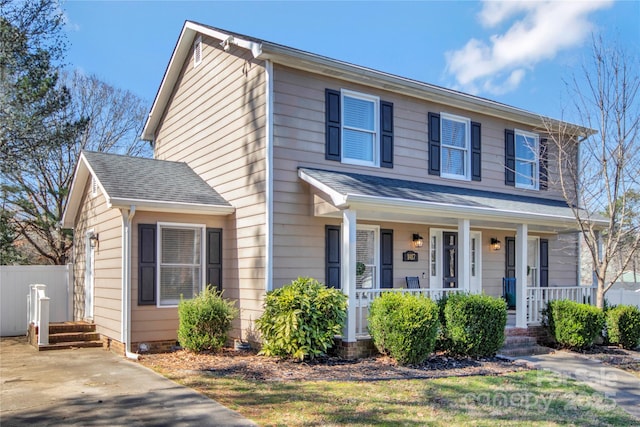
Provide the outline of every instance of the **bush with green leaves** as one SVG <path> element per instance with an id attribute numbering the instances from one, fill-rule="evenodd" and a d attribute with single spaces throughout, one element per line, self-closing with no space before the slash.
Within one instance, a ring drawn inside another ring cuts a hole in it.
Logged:
<path id="1" fill-rule="evenodd" d="M 544 314 L 546 318 L 545 323 L 548 328 L 551 335 L 556 341 L 561 346 L 573 349 L 582 349 L 587 348 L 593 345 L 595 340 L 603 330 L 605 322 L 603 311 L 596 307 L 586 304 L 582 304 L 569 300 L 555 300 L 549 302 Z"/>
<path id="2" fill-rule="evenodd" d="M 263 340 L 261 354 L 269 356 L 288 357 L 302 360 L 319 356 L 326 353 L 334 344 L 334 335 L 340 335 L 346 318 L 347 296 L 338 289 L 328 288 L 314 279 L 305 277 L 300 277 L 288 285 L 267 293 L 262 316 L 255 321 Z"/>
<path id="3" fill-rule="evenodd" d="M 640 345 L 640 310 L 638 307 L 629 305 L 619 305 L 606 311 L 606 319 L 607 335 L 610 343 L 619 345 L 626 349 L 633 349 Z"/>
<path id="4" fill-rule="evenodd" d="M 233 319 L 239 314 L 234 302 L 226 300 L 222 297 L 222 293 L 208 287 L 191 299 L 187 300 L 181 298 L 178 307 L 179 320 L 178 339 L 182 347 L 192 351 L 201 351 L 205 350 L 214 351 L 220 350 L 226 343 Z"/>
<path id="5" fill-rule="evenodd" d="M 434 350 L 439 327 L 438 312 L 438 305 L 427 297 L 391 292 L 386 292 L 372 302 L 369 307 L 368 328 L 374 343 L 381 353 L 391 355 L 400 365 L 418 364 L 424 361 Z"/>
<path id="6" fill-rule="evenodd" d="M 460 294 L 452 294 L 447 298 L 444 311 L 445 322 L 446 350 L 451 354 L 461 356 L 484 357 L 493 356 L 502 347 L 505 338 L 504 333 L 507 316 L 507 304 L 502 298 L 497 298 L 486 295 L 470 294 Z"/>

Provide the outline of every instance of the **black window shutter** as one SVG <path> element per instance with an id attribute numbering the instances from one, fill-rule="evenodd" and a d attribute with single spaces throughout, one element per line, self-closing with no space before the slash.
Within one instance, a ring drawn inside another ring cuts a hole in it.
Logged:
<path id="1" fill-rule="evenodd" d="M 156 262 L 157 255 L 156 246 L 156 235 L 157 226 L 154 224 L 138 224 L 138 236 L 139 258 L 138 263 L 139 267 L 138 272 L 138 305 L 156 305 L 156 273 L 157 269 Z"/>
<path id="2" fill-rule="evenodd" d="M 222 229 L 218 228 L 207 228 L 206 233 L 206 284 L 215 287 L 218 291 L 222 291 Z"/>
<path id="3" fill-rule="evenodd" d="M 506 260 L 505 264 L 506 266 L 505 277 L 511 278 L 516 276 L 516 254 L 515 237 L 505 237 L 506 252 L 505 250 L 506 256 Z"/>
<path id="4" fill-rule="evenodd" d="M 325 156 L 327 160 L 330 160 L 341 161 L 341 111 L 340 113 L 341 103 L 340 92 L 335 90 L 325 89 L 325 100 L 326 132 L 325 137 L 326 139 Z"/>
<path id="5" fill-rule="evenodd" d="M 429 164 L 428 173 L 432 175 L 440 175 L 440 114 L 428 112 L 428 128 L 429 150 L 428 148 Z"/>
<path id="6" fill-rule="evenodd" d="M 516 167 L 515 162 L 515 144 L 514 131 L 509 129 L 505 129 L 505 185 L 510 186 L 515 186 L 515 171 Z"/>
<path id="7" fill-rule="evenodd" d="M 389 229 L 380 229 L 380 238 L 381 250 L 380 252 L 381 264 L 380 268 L 381 272 L 380 288 L 393 288 L 393 230 Z"/>
<path id="8" fill-rule="evenodd" d="M 393 168 L 394 143 L 393 138 L 393 103 L 384 101 L 380 101 L 380 112 L 381 116 L 380 121 L 381 132 L 380 141 L 380 157 L 381 155 L 380 167 Z"/>
<path id="9" fill-rule="evenodd" d="M 540 148 L 539 171 L 539 190 L 548 190 L 548 146 L 546 137 L 540 140 Z"/>
<path id="10" fill-rule="evenodd" d="M 549 243 L 548 239 L 540 239 L 540 258 L 539 262 L 540 266 L 540 287 L 549 287 Z"/>
<path id="11" fill-rule="evenodd" d="M 325 256 L 326 266 L 325 281 L 326 286 L 341 289 L 341 233 L 340 226 L 326 225 L 325 228 Z"/>
<path id="12" fill-rule="evenodd" d="M 481 124 L 477 122 L 471 122 L 471 175 L 473 181 L 481 181 L 481 165 L 482 167 L 481 158 Z"/>

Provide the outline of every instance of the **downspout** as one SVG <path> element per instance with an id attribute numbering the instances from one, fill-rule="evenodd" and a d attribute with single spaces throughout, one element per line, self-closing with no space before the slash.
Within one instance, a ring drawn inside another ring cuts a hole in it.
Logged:
<path id="1" fill-rule="evenodd" d="M 129 210 L 121 209 L 122 217 L 123 235 L 122 239 L 123 248 L 122 271 L 123 278 L 122 289 L 122 311 L 121 315 L 122 327 L 122 339 L 125 344 L 125 357 L 137 360 L 139 355 L 131 351 L 131 230 L 132 220 L 135 215 L 136 206 L 132 204 Z"/>
<path id="2" fill-rule="evenodd" d="M 266 80 L 266 178 L 266 216 L 265 220 L 266 224 L 266 260 L 265 283 L 265 291 L 270 291 L 273 287 L 273 188 L 273 63 L 269 60 L 265 60 Z"/>

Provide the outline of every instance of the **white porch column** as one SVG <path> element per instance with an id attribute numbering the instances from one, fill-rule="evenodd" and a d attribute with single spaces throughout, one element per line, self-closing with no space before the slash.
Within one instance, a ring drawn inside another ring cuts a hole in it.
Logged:
<path id="1" fill-rule="evenodd" d="M 527 224 L 518 224 L 516 231 L 516 240 L 515 238 L 516 251 L 516 327 L 521 328 L 527 328 L 527 317 L 526 290 L 527 268 L 527 254 L 528 228 Z"/>
<path id="2" fill-rule="evenodd" d="M 471 291 L 470 286 L 470 223 L 469 219 L 458 219 L 458 287 L 466 291 Z"/>
<path id="3" fill-rule="evenodd" d="M 348 209 L 343 211 L 342 237 L 341 282 L 343 291 L 348 297 L 348 305 L 347 320 L 344 333 L 345 342 L 356 342 L 356 244 L 356 212 Z"/>

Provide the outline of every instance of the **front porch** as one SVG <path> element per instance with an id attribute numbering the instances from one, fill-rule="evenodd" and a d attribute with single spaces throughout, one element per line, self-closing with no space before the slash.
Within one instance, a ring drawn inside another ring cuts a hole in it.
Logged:
<path id="1" fill-rule="evenodd" d="M 548 301 L 566 299 L 581 303 L 586 303 L 590 304 L 595 301 L 595 287 L 574 286 L 572 287 L 550 287 L 546 288 L 526 287 L 526 305 L 523 310 L 526 316 L 526 324 L 524 328 L 541 325 L 542 319 L 542 310 L 546 308 Z M 357 339 L 365 339 L 370 336 L 367 327 L 368 307 L 371 302 L 385 292 L 406 293 L 425 296 L 434 300 L 438 300 L 446 295 L 461 292 L 461 289 L 424 289 L 379 289 L 357 290 L 355 294 L 354 306 L 355 334 Z M 518 328 L 516 319 L 519 306 L 514 310 L 509 310 L 507 318 L 507 328 Z"/>

